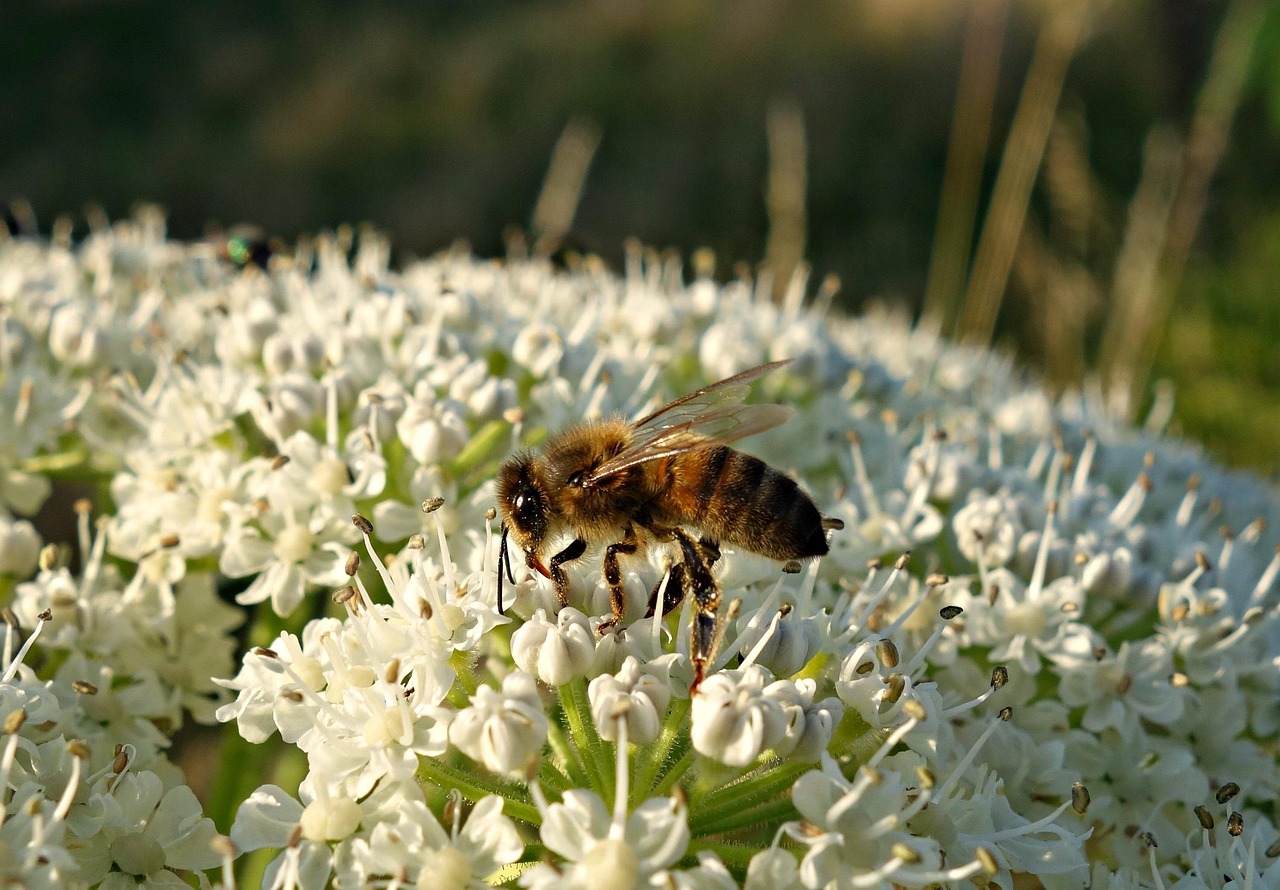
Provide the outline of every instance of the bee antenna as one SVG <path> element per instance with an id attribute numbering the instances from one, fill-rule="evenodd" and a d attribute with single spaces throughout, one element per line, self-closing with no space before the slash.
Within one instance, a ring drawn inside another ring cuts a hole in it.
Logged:
<path id="1" fill-rule="evenodd" d="M 503 614 L 503 582 L 504 568 L 508 582 L 514 585 L 515 581 L 511 571 L 507 545 L 507 536 L 508 532 L 507 523 L 502 523 L 501 528 L 501 538 L 498 562 L 498 579 L 497 602 L 499 614 Z"/>

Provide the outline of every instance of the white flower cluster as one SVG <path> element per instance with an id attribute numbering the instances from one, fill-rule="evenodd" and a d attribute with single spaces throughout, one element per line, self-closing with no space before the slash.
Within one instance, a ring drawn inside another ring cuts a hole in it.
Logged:
<path id="1" fill-rule="evenodd" d="M 894 317 L 838 318 L 809 301 L 801 278 L 778 304 L 768 283 L 688 281 L 676 263 L 634 250 L 621 277 L 586 259 L 563 271 L 538 258 L 487 262 L 452 253 L 393 272 L 380 236 L 343 231 L 272 258 L 269 271 L 230 265 L 215 245 L 170 243 L 154 213 L 93 232 L 75 248 L 33 240 L 0 240 L 0 600 L 9 608 L 0 673 L 0 880 L 32 886 L 172 886 L 178 870 L 257 868 L 266 887 L 746 888 L 928 887 L 941 884 L 1080 888 L 1277 886 L 1280 706 L 1280 561 L 1269 544 L 1280 521 L 1280 498 L 1255 480 L 1222 471 L 1186 446 L 1115 421 L 1092 393 L 1054 401 L 992 354 L 958 348 Z M 676 603 L 666 546 L 622 562 L 625 620 L 613 628 L 598 547 L 567 566 L 571 604 L 562 607 L 550 582 L 520 567 L 499 612 L 493 477 L 507 453 L 571 423 L 616 412 L 629 416 L 754 364 L 789 357 L 790 367 L 762 378 L 759 398 L 795 406 L 794 421 L 743 446 L 801 481 L 827 516 L 842 520 L 827 556 L 795 573 L 726 546 L 713 568 L 724 593 L 718 650 L 693 696 L 689 597 L 665 618 L 644 617 L 651 590 Z M 225 771 L 217 832 L 162 752 L 187 713 L 233 726 L 232 759 L 259 745 L 285 751 L 278 774 Z M 78 571 L 67 548 L 45 547 L 26 518 L 74 484 L 101 497 L 79 512 Z M 242 667 L 230 678 L 235 626 L 252 616 Z"/>

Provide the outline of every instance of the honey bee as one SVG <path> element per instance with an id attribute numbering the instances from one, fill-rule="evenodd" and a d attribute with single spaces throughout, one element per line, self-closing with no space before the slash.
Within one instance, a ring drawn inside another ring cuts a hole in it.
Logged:
<path id="1" fill-rule="evenodd" d="M 664 616 L 690 595 L 695 603 L 691 643 L 695 692 L 718 643 L 720 589 L 711 571 L 722 543 L 784 562 L 822 556 L 828 552 L 826 529 L 839 527 L 839 521 L 824 519 L 812 500 L 792 479 L 758 459 L 728 447 L 728 443 L 777 426 L 794 414 L 790 407 L 774 404 L 742 404 L 753 380 L 787 364 L 789 360 L 761 365 L 689 394 L 632 423 L 620 417 L 585 423 L 556 434 L 539 453 L 519 453 L 502 465 L 497 478 L 498 506 L 502 517 L 498 572 L 498 608 L 502 610 L 503 578 L 514 584 L 507 535 L 524 554 L 527 567 L 552 580 L 561 605 L 568 602 L 568 577 L 563 565 L 581 557 L 590 545 L 606 543 L 601 572 L 609 589 L 612 616 L 600 626 L 601 633 L 620 622 L 626 608 L 619 557 L 639 553 L 650 543 L 674 542 L 678 557 L 670 569 L 663 601 Z M 567 533 L 574 539 L 544 564 L 544 547 Z M 661 583 L 651 592 L 646 618 L 654 616 Z"/>

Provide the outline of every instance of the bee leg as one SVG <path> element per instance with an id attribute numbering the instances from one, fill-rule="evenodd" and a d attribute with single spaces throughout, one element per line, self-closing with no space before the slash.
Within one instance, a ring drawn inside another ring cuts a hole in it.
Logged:
<path id="1" fill-rule="evenodd" d="M 676 529 L 671 533 L 682 549 L 688 586 L 695 600 L 695 606 L 691 639 L 691 659 L 694 669 L 694 678 L 689 692 L 694 695 L 704 678 L 707 664 L 711 662 L 720 636 L 719 608 L 721 592 L 698 545 L 683 531 Z"/>
<path id="2" fill-rule="evenodd" d="M 561 551 L 553 556 L 550 562 L 550 569 L 558 600 L 562 606 L 568 604 L 568 575 L 561 567 L 563 563 L 571 561 L 581 556 L 586 548 L 586 542 L 580 538 L 574 540 Z"/>
<path id="3" fill-rule="evenodd" d="M 633 554 L 638 550 L 638 544 L 634 529 L 628 526 L 624 534 L 623 540 L 608 546 L 605 552 L 602 569 L 603 575 L 610 592 L 611 618 L 602 623 L 598 628 L 598 633 L 603 634 L 611 628 L 617 626 L 623 617 L 625 609 L 625 595 L 621 581 L 621 571 L 618 559 L 619 554 Z"/>
<path id="4" fill-rule="evenodd" d="M 676 563 L 670 567 L 666 580 L 666 587 L 663 593 L 663 603 L 662 616 L 664 617 L 680 605 L 685 596 L 687 582 L 683 563 Z M 651 592 L 645 618 L 652 618 L 656 611 L 659 592 L 662 588 L 664 582 L 660 579 Z"/>
<path id="5" fill-rule="evenodd" d="M 705 555 L 707 567 L 712 567 L 720 559 L 721 555 L 720 547 L 718 542 L 706 537 L 699 539 L 699 545 Z"/>

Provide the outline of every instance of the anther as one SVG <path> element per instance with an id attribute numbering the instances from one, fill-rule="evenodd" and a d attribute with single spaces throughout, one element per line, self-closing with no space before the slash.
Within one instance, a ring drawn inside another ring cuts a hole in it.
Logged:
<path id="1" fill-rule="evenodd" d="M 1089 792 L 1086 786 L 1079 782 L 1075 782 L 1072 787 L 1071 792 L 1072 809 L 1076 812 L 1083 815 L 1087 812 L 1091 799 Z"/>
<path id="2" fill-rule="evenodd" d="M 372 536 L 374 528 L 371 522 L 361 514 L 357 513 L 352 515 L 352 522 L 362 534 Z"/>
<path id="3" fill-rule="evenodd" d="M 420 550 L 424 549 L 426 545 L 424 535 L 420 533 L 411 534 L 407 545 L 409 550 Z"/>
<path id="4" fill-rule="evenodd" d="M 790 560 L 783 564 L 782 571 L 787 574 L 797 574 L 801 572 L 802 566 L 798 560 Z"/>
<path id="5" fill-rule="evenodd" d="M 270 469 L 273 471 L 278 471 L 290 463 L 291 459 L 289 456 L 281 454 L 276 456 L 270 463 Z"/>
<path id="6" fill-rule="evenodd" d="M 946 585 L 950 579 L 948 575 L 940 573 L 935 573 L 926 577 L 925 581 L 926 587 L 934 588 Z"/>
<path id="7" fill-rule="evenodd" d="M 1234 782 L 1228 782 L 1217 789 L 1215 796 L 1216 801 L 1220 804 L 1225 804 L 1239 794 L 1240 790 L 1240 786 Z"/>
<path id="8" fill-rule="evenodd" d="M 991 687 L 998 690 L 1008 683 L 1009 679 L 1009 674 L 1007 668 L 1002 665 L 998 665 L 993 669 L 991 677 Z"/>
<path id="9" fill-rule="evenodd" d="M 876 648 L 877 656 L 884 667 L 891 668 L 895 668 L 899 664 L 900 658 L 899 651 L 896 645 L 891 639 L 885 638 L 880 641 Z"/>
<path id="10" fill-rule="evenodd" d="M 955 605 L 948 605 L 940 609 L 939 614 L 944 620 L 948 621 L 952 620 L 962 614 L 964 610 L 960 607 Z"/>
<path id="11" fill-rule="evenodd" d="M 1244 822 L 1242 814 L 1237 811 L 1232 811 L 1228 817 L 1227 828 L 1229 834 L 1233 837 L 1238 837 L 1243 833 L 1244 827 Z"/>
<path id="12" fill-rule="evenodd" d="M 1215 825 L 1215 821 L 1209 810 L 1204 805 L 1196 805 L 1193 810 L 1202 828 L 1207 831 L 1213 829 Z"/>
<path id="13" fill-rule="evenodd" d="M 346 561 L 344 568 L 345 574 L 349 577 L 354 577 L 358 572 L 361 562 L 358 552 L 352 552 Z"/>
<path id="14" fill-rule="evenodd" d="M 341 605 L 345 604 L 354 597 L 356 596 L 356 591 L 353 586 L 347 585 L 335 591 L 332 596 L 332 599 L 335 604 Z"/>
<path id="15" fill-rule="evenodd" d="M 1012 707 L 1006 706 L 997 713 L 1000 720 L 1007 722 L 1011 720 L 1013 713 Z"/>
<path id="16" fill-rule="evenodd" d="M 424 514 L 430 514 L 436 512 L 444 505 L 445 501 L 443 497 L 436 496 L 424 500 L 421 505 L 421 509 Z"/>
<path id="17" fill-rule="evenodd" d="M 894 567 L 895 569 L 900 571 L 906 568 L 910 559 L 911 551 L 907 550 L 900 555 L 895 562 Z"/>
<path id="18" fill-rule="evenodd" d="M 76 680 L 72 682 L 72 689 L 79 694 L 86 695 L 96 695 L 98 692 L 98 687 L 92 683 L 82 680 Z"/>
<path id="19" fill-rule="evenodd" d="M 267 647 L 258 646 L 253 649 L 253 653 L 258 656 L 273 659 L 278 659 L 279 657 L 277 652 Z"/>

